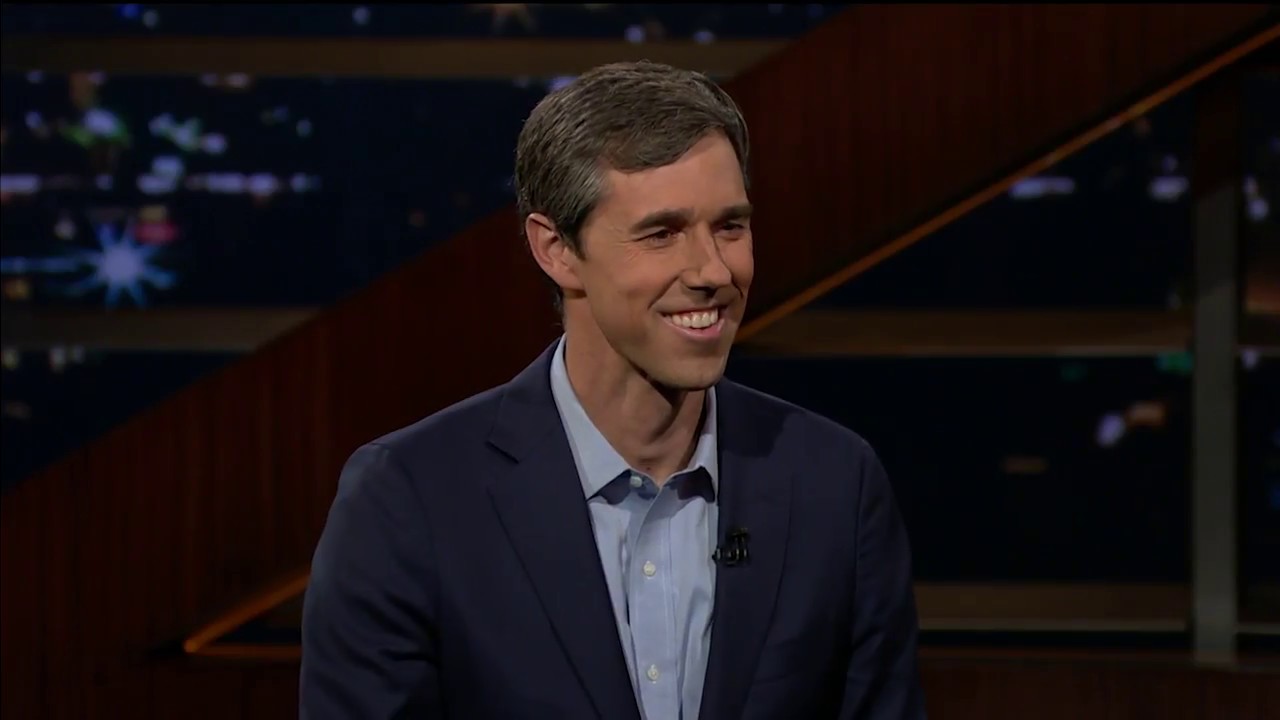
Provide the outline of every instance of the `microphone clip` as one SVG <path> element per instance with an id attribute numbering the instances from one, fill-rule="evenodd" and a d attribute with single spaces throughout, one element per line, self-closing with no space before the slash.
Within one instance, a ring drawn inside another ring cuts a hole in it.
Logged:
<path id="1" fill-rule="evenodd" d="M 745 528 L 733 528 L 728 531 L 725 541 L 722 545 L 716 548 L 712 555 L 713 561 L 726 567 L 732 567 L 749 562 L 749 531 Z"/>

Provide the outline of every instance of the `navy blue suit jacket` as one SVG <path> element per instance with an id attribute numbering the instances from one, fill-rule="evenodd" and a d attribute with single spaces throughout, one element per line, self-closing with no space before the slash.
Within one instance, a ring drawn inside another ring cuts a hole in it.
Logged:
<path id="1" fill-rule="evenodd" d="M 346 466 L 316 553 L 304 607 L 300 696 L 302 717 L 312 720 L 381 720 L 385 718 L 521 718 L 635 720 L 638 712 L 576 468 L 549 387 L 550 349 L 514 380 L 358 449 Z M 916 664 L 917 627 L 907 538 L 884 471 L 870 447 L 854 433 L 805 410 L 725 380 L 717 385 L 720 453 L 720 532 L 744 526 L 750 533 L 748 564 L 719 568 L 702 719 L 854 718 L 901 720 L 925 717 Z"/>

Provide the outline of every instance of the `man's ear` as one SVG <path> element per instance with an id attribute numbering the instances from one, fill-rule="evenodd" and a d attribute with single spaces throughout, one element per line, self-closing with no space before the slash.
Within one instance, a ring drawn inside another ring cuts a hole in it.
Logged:
<path id="1" fill-rule="evenodd" d="M 576 273 L 581 260 L 562 236 L 553 222 L 542 213 L 532 213 L 526 217 L 524 229 L 531 253 L 543 272 L 565 291 L 582 290 L 582 285 Z"/>

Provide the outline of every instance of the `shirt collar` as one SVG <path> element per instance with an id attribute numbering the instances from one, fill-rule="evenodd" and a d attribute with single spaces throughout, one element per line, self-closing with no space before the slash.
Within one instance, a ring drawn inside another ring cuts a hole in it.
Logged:
<path id="1" fill-rule="evenodd" d="M 603 436 L 587 415 L 569 381 L 564 357 L 566 340 L 563 335 L 559 341 L 552 360 L 550 374 L 551 389 L 577 465 L 586 498 L 593 497 L 618 476 L 631 471 L 628 464 Z M 718 493 L 718 426 L 715 388 L 711 387 L 706 394 L 707 404 L 703 423 L 694 452 L 684 472 L 702 469 L 709 475 L 713 492 Z"/>

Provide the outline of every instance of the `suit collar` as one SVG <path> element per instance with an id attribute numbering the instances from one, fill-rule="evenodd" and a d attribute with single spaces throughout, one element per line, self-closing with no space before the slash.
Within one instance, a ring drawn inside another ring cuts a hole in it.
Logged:
<path id="1" fill-rule="evenodd" d="M 551 394 L 548 376 L 554 345 L 506 386 L 488 442 L 514 461 L 503 474 L 490 483 L 489 492 L 500 521 L 531 582 L 564 652 L 601 718 L 640 719 L 619 636 L 606 581 L 595 543 L 587 504 L 583 498 L 574 461 Z"/>
<path id="2" fill-rule="evenodd" d="M 548 379 L 550 368 L 556 345 L 553 343 L 537 358 L 509 382 L 503 390 L 494 423 L 490 431 L 488 442 L 513 460 L 520 461 L 540 446 L 543 441 L 554 429 L 553 425 L 558 425 Z"/>
<path id="3" fill-rule="evenodd" d="M 701 713 L 707 717 L 740 717 L 772 619 L 787 553 L 794 471 L 776 446 L 786 414 L 759 400 L 753 392 L 726 380 L 718 384 L 722 473 L 718 536 L 723 539 L 736 527 L 749 531 L 749 561 L 745 564 L 717 569 L 711 646 Z"/>
<path id="4" fill-rule="evenodd" d="M 550 371 L 556 347 L 555 343 L 507 385 L 488 442 L 515 461 L 506 474 L 489 485 L 493 502 L 504 527 L 581 682 L 602 717 L 638 719 L 638 711 L 603 571 L 593 540 L 591 523 L 569 444 L 550 388 Z M 790 523 L 792 470 L 775 447 L 786 415 L 759 401 L 751 391 L 726 380 L 717 385 L 716 424 L 719 448 L 718 537 L 723 538 L 731 528 L 747 528 L 750 534 L 750 563 L 717 570 L 712 638 L 701 713 L 705 717 L 735 717 L 740 715 L 771 621 L 784 566 Z"/>

